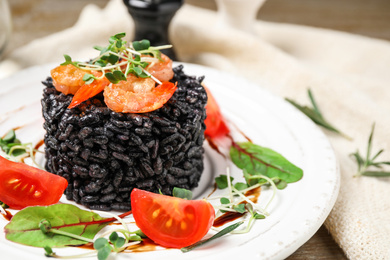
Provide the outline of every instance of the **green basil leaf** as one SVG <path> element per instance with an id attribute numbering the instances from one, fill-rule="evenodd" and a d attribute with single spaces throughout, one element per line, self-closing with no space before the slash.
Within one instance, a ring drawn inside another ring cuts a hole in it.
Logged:
<path id="1" fill-rule="evenodd" d="M 303 170 L 293 164 L 280 154 L 268 148 L 262 147 L 258 145 L 254 144 L 250 142 L 244 142 L 242 143 L 237 143 L 232 145 L 230 151 L 230 156 L 234 164 L 240 169 L 244 169 L 251 175 L 261 174 L 266 176 L 272 178 L 276 177 L 288 183 L 296 182 L 301 179 L 303 175 Z"/>
<path id="2" fill-rule="evenodd" d="M 74 205 L 64 204 L 56 204 L 51 206 L 39 207 L 28 207 L 16 213 L 11 220 L 5 227 L 6 239 L 15 242 L 26 245 L 38 247 L 62 247 L 70 245 L 77 245 L 84 244 L 87 242 L 61 235 L 47 234 L 42 233 L 39 226 L 41 219 L 47 219 L 51 224 L 52 228 L 65 231 L 91 239 L 104 227 L 109 223 L 101 221 L 107 219 L 101 217 L 97 214 L 89 211 L 82 210 Z"/>

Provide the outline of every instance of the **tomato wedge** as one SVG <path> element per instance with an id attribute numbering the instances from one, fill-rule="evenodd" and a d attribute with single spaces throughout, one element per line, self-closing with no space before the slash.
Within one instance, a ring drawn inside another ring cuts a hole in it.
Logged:
<path id="1" fill-rule="evenodd" d="M 143 232 L 147 236 L 156 243 L 165 247 L 175 248 L 179 248 L 191 245 L 198 241 L 205 236 L 213 223 L 215 217 L 215 213 L 214 209 L 210 203 L 204 200 L 189 200 L 163 195 L 141 190 L 134 188 L 131 194 L 131 202 L 133 214 L 136 224 Z"/>
<path id="2" fill-rule="evenodd" d="M 44 206 L 53 204 L 58 202 L 68 185 L 67 179 L 25 164 L 10 161 L 0 156 L 0 200 L 6 204 L 11 208 L 16 209 L 21 209 L 30 206 L 38 206 L 36 205 Z"/>
<path id="3" fill-rule="evenodd" d="M 206 129 L 204 133 L 207 136 L 211 138 L 215 138 L 225 136 L 230 132 L 229 128 L 228 128 L 220 111 L 220 109 L 215 99 L 209 90 L 205 87 L 208 97 L 208 101 L 206 105 L 206 112 L 207 116 L 205 121 Z"/>

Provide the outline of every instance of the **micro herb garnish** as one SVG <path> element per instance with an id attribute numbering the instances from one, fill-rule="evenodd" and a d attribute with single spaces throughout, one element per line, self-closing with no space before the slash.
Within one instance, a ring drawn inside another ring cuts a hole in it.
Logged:
<path id="1" fill-rule="evenodd" d="M 175 187 L 174 186 L 172 193 L 173 197 L 176 197 L 184 199 L 191 200 L 193 196 L 193 195 L 192 191 L 186 189 Z"/>
<path id="2" fill-rule="evenodd" d="M 0 139 L 0 155 L 12 161 L 18 162 L 22 162 L 24 158 L 29 157 L 33 160 L 32 161 L 37 167 L 42 169 L 42 167 L 36 162 L 35 157 L 35 153 L 39 151 L 34 148 L 32 143 L 23 143 L 18 139 L 16 135 L 15 130 L 12 129 L 4 135 L 4 137 Z"/>
<path id="3" fill-rule="evenodd" d="M 238 182 L 234 184 L 233 183 L 234 178 L 230 176 L 230 170 L 231 169 L 227 168 L 227 175 L 221 175 L 215 178 L 215 180 L 219 189 L 227 189 L 229 193 L 225 195 L 227 196 L 208 198 L 208 200 L 220 199 L 219 200 L 222 205 L 215 207 L 219 213 L 224 214 L 227 212 L 237 213 L 242 214 L 243 218 L 248 212 L 250 216 L 245 228 L 242 230 L 235 231 L 231 231 L 232 234 L 241 234 L 249 232 L 254 224 L 254 220 L 263 219 L 270 214 L 267 211 L 267 207 L 269 206 L 275 195 L 277 188 L 275 184 L 272 179 L 264 175 L 257 175 L 250 178 L 261 178 L 263 182 L 253 184 Z M 248 197 L 246 193 L 253 190 L 258 189 L 263 185 L 269 184 L 273 189 L 273 194 L 268 202 L 264 208 L 261 207 L 253 201 L 251 200 L 250 195 Z M 244 168 L 244 175 L 246 171 Z M 246 221 L 242 221 L 243 223 Z"/>
<path id="4" fill-rule="evenodd" d="M 182 252 L 185 253 L 190 251 L 194 249 L 212 241 L 227 234 L 232 232 L 233 231 L 245 222 L 241 221 L 233 224 L 225 228 L 217 233 L 211 237 L 205 240 L 200 241 L 190 246 L 189 246 L 182 248 L 181 249 Z"/>
<path id="5" fill-rule="evenodd" d="M 349 140 L 352 140 L 352 138 L 342 132 L 335 127 L 324 118 L 318 106 L 310 89 L 308 89 L 308 95 L 312 105 L 312 108 L 305 106 L 300 105 L 294 101 L 288 98 L 284 99 L 293 105 L 311 119 L 312 121 L 328 130 L 338 134 L 343 137 Z"/>
<path id="6" fill-rule="evenodd" d="M 86 84 L 90 84 L 95 80 L 104 78 L 105 76 L 111 83 L 116 84 L 121 81 L 126 81 L 126 78 L 130 73 L 142 78 L 150 77 L 159 84 L 161 84 L 161 82 L 144 69 L 151 63 L 161 60 L 161 54 L 160 50 L 173 47 L 170 45 L 165 45 L 156 47 L 150 46 L 149 40 L 135 41 L 129 44 L 127 41 L 123 40 L 126 34 L 124 33 L 119 33 L 109 38 L 109 45 L 104 47 L 98 46 L 93 47 L 100 52 L 99 56 L 89 62 L 83 62 L 73 61 L 69 55 L 64 54 L 65 61 L 60 65 L 66 65 L 70 64 L 78 68 L 88 71 L 93 71 L 100 72 L 102 76 L 96 76 L 90 73 L 86 73 L 83 78 Z"/>
<path id="7" fill-rule="evenodd" d="M 355 151 L 357 152 L 351 154 L 355 159 L 357 163 L 358 167 L 358 172 L 353 176 L 358 177 L 358 176 L 381 177 L 388 177 L 390 176 L 390 172 L 389 171 L 385 171 L 375 170 L 377 171 L 368 170 L 368 168 L 373 167 L 381 169 L 383 165 L 390 165 L 390 161 L 381 161 L 377 162 L 375 161 L 378 157 L 384 150 L 384 149 L 379 150 L 375 155 L 371 157 L 372 147 L 372 142 L 375 126 L 373 123 L 370 135 L 368 139 L 367 151 L 364 159 L 360 154 L 359 151 Z"/>

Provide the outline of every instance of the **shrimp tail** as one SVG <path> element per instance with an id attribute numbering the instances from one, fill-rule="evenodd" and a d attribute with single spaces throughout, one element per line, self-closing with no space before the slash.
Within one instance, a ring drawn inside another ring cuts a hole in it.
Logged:
<path id="1" fill-rule="evenodd" d="M 102 80 L 94 81 L 93 83 L 89 84 L 85 84 L 80 87 L 73 97 L 73 98 L 68 108 L 69 109 L 73 108 L 77 106 L 83 102 L 95 96 L 104 90 L 105 87 L 110 84 L 110 82 L 104 78 Z"/>

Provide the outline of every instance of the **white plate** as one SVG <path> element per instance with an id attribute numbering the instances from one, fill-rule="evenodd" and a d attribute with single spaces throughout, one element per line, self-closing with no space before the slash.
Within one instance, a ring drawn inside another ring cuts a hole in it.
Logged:
<path id="1" fill-rule="evenodd" d="M 273 149 L 304 170 L 304 177 L 299 182 L 291 184 L 284 190 L 279 192 L 269 208 L 270 216 L 263 220 L 256 221 L 254 227 L 249 233 L 241 235 L 228 235 L 199 249 L 186 253 L 176 250 L 166 250 L 132 254 L 126 253 L 118 255 L 118 259 L 181 259 L 226 259 L 256 257 L 254 259 L 283 259 L 290 255 L 310 238 L 323 223 L 333 206 L 337 197 L 339 188 L 339 170 L 333 150 L 325 136 L 308 118 L 282 99 L 269 93 L 258 85 L 213 69 L 191 64 L 184 64 L 184 71 L 189 75 L 206 76 L 205 82 L 217 100 L 224 115 L 257 144 Z M 0 82 L 0 136 L 12 128 L 19 127 L 17 134 L 22 141 L 38 143 L 43 137 L 41 110 L 40 103 L 43 87 L 41 83 L 49 74 L 52 65 L 28 68 Z M 205 171 L 198 189 L 195 191 L 198 197 L 207 196 L 212 188 L 212 181 L 214 177 L 225 172 L 225 161 L 213 151 L 206 147 Z M 6 240 L 3 232 L 0 236 L 1 259 L 45 259 L 43 249 L 20 245 Z M 86 249 L 66 249 L 55 249 L 58 254 L 64 255 L 82 252 Z M 265 203 L 271 191 L 264 190 L 259 199 L 260 204 Z M 236 180 L 242 178 L 242 172 L 233 167 L 232 174 Z M 0 227 L 2 231 L 7 221 L 0 217 Z"/>

